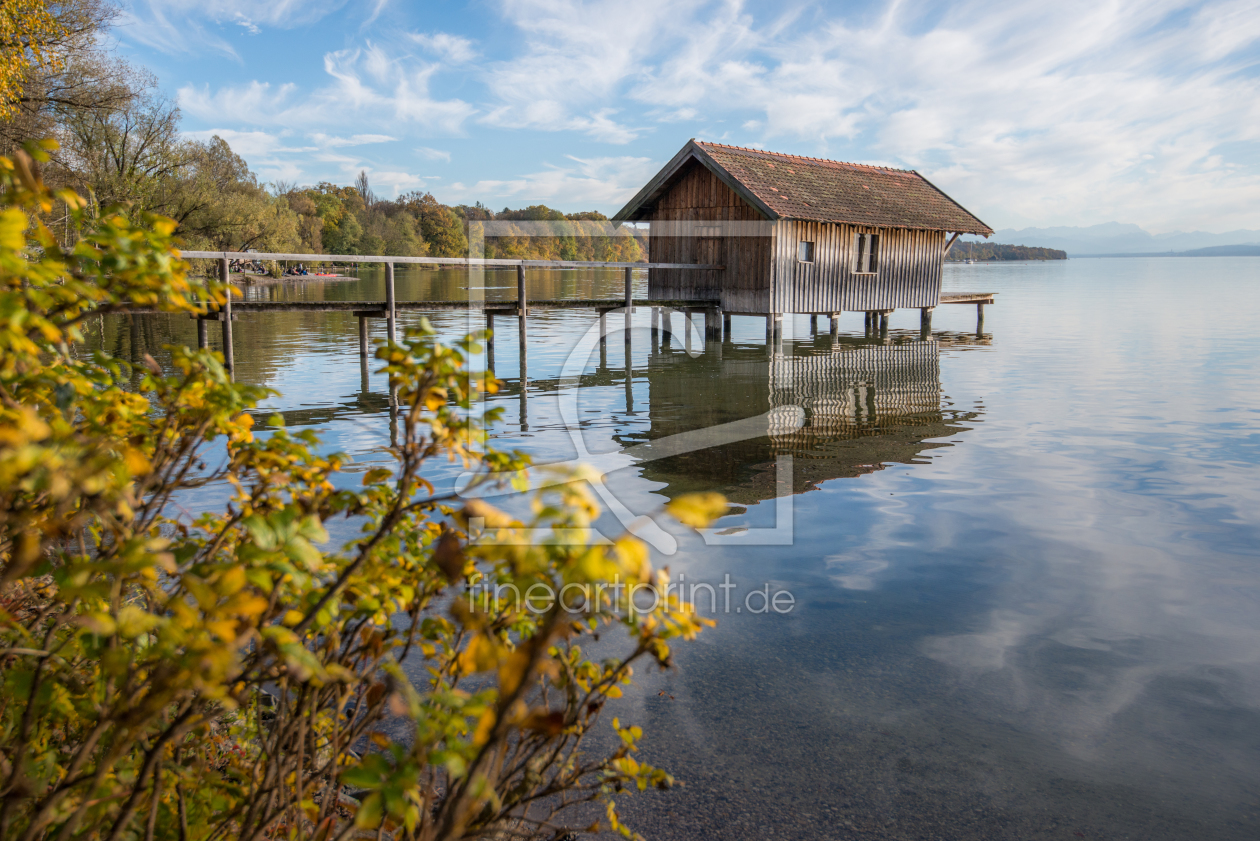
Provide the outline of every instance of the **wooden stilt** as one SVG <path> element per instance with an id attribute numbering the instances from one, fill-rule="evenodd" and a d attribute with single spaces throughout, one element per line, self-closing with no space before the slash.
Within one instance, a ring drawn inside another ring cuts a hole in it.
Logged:
<path id="1" fill-rule="evenodd" d="M 976 332 L 977 336 L 981 335 L 983 331 L 984 321 L 984 303 L 977 303 L 977 315 Z"/>
<path id="2" fill-rule="evenodd" d="M 197 346 L 202 349 L 209 348 L 207 323 L 205 318 L 197 317 Z"/>
<path id="3" fill-rule="evenodd" d="M 390 447 L 398 447 L 398 420 L 399 410 L 398 392 L 397 387 L 391 386 L 389 390 L 389 395 L 388 400 L 390 416 Z"/>
<path id="4" fill-rule="evenodd" d="M 881 339 L 885 339 L 888 337 L 890 314 L 891 311 L 883 311 L 880 313 L 879 334 Z"/>
<path id="5" fill-rule="evenodd" d="M 690 354 L 692 347 L 693 319 L 693 312 L 691 308 L 684 309 L 684 329 L 685 335 L 684 346 L 686 351 Z"/>
<path id="6" fill-rule="evenodd" d="M 628 353 L 625 360 L 624 371 L 625 407 L 625 411 L 627 415 L 634 415 L 633 374 L 632 361 Z M 629 344 L 627 344 L 627 350 L 629 350 Z"/>
<path id="7" fill-rule="evenodd" d="M 628 314 L 633 311 L 632 285 L 633 281 L 633 270 L 631 266 L 624 269 L 624 304 Z"/>
<path id="8" fill-rule="evenodd" d="M 521 432 L 528 431 L 527 400 L 527 386 L 528 382 L 527 369 L 527 316 L 524 308 L 520 308 L 518 317 L 519 333 L 519 385 L 520 389 L 519 400 L 519 420 Z M 523 283 L 524 269 L 522 265 L 518 269 L 518 286 L 520 292 L 524 292 Z"/>
<path id="9" fill-rule="evenodd" d="M 930 307 L 921 308 L 921 321 L 920 336 L 921 340 L 926 340 L 931 337 L 932 319 L 934 308 Z"/>
<path id="10" fill-rule="evenodd" d="M 840 317 L 840 313 L 832 313 L 829 317 L 829 337 L 834 344 L 838 339 L 838 333 Z"/>
<path id="11" fill-rule="evenodd" d="M 494 323 L 494 317 L 492 312 L 486 312 L 486 370 L 487 374 L 492 376 L 495 368 Z"/>
<path id="12" fill-rule="evenodd" d="M 774 314 L 767 314 L 766 319 L 766 343 L 767 349 L 772 348 L 774 341 Z"/>
<path id="13" fill-rule="evenodd" d="M 524 317 L 527 313 L 528 306 L 527 297 L 525 268 L 523 264 L 517 265 L 517 283 L 518 315 Z"/>
<path id="14" fill-rule="evenodd" d="M 229 286 L 223 307 L 221 312 L 222 324 L 223 352 L 226 367 L 229 372 L 234 375 L 234 350 L 232 328 L 232 313 L 231 306 L 232 302 L 231 287 Z M 219 268 L 220 278 L 225 284 L 229 283 L 229 268 L 228 259 L 225 257 L 220 260 Z"/>
<path id="15" fill-rule="evenodd" d="M 705 311 L 705 342 L 716 341 L 720 342 L 722 337 L 722 327 L 720 313 L 716 308 L 707 308 Z"/>
<path id="16" fill-rule="evenodd" d="M 624 313 L 624 331 L 623 335 L 624 355 L 627 367 L 631 364 L 632 340 L 632 307 L 626 307 Z"/>
<path id="17" fill-rule="evenodd" d="M 732 326 L 731 315 L 725 312 L 722 315 L 723 324 L 722 327 L 723 332 L 722 337 L 722 341 L 729 341 L 731 337 L 731 324 Z"/>
<path id="18" fill-rule="evenodd" d="M 388 342 L 397 342 L 396 319 L 395 276 L 393 263 L 388 262 L 384 264 L 386 287 L 386 313 Z"/>
<path id="19" fill-rule="evenodd" d="M 368 319 L 364 316 L 358 316 L 358 323 L 359 355 L 366 359 L 369 354 L 368 327 Z"/>

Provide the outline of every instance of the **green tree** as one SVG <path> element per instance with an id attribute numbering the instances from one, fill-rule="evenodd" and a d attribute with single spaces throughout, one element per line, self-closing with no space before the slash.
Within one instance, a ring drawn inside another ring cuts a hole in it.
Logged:
<path id="1" fill-rule="evenodd" d="M 325 253 L 354 255 L 360 253 L 360 242 L 364 233 L 363 229 L 356 214 L 350 212 L 344 214 L 337 225 L 330 228 L 325 226 L 323 236 Z"/>
<path id="2" fill-rule="evenodd" d="M 149 360 L 132 390 L 126 365 L 106 355 L 75 352 L 85 318 L 140 306 L 194 315 L 232 292 L 216 282 L 195 283 L 177 256 L 172 219 L 110 212 L 92 221 L 81 197 L 44 188 L 26 155 L 0 159 L 0 732 L 0 837 L 27 839 L 180 839 L 348 838 L 362 829 L 399 839 L 522 838 L 565 833 L 569 806 L 594 800 L 606 804 L 600 827 L 630 834 L 617 817 L 618 796 L 673 782 L 667 773 L 634 759 L 641 732 L 614 719 L 617 746 L 609 753 L 587 754 L 583 742 L 640 660 L 668 667 L 672 640 L 692 637 L 704 623 L 664 587 L 640 542 L 627 534 L 609 545 L 529 540 L 538 531 L 586 535 L 599 511 L 580 483 L 565 483 L 539 498 L 533 517 L 520 521 L 479 501 L 436 490 L 424 476 L 429 459 L 459 459 L 476 475 L 472 488 L 526 469 L 525 457 L 492 450 L 469 409 L 476 394 L 498 386 L 470 376 L 463 363 L 477 342 L 442 343 L 425 323 L 376 351 L 399 402 L 400 428 L 392 466 L 371 469 L 349 484 L 344 456 L 326 453 L 312 432 L 255 432 L 250 412 L 269 391 L 232 382 L 217 353 L 170 347 L 171 371 Z M 86 233 L 65 249 L 40 220 L 56 200 L 69 206 Z M 193 518 L 174 504 L 212 483 L 232 489 L 229 504 Z M 626 656 L 591 662 L 582 646 L 609 626 L 626 633 Z M 721 498 L 695 496 L 670 503 L 675 516 L 695 525 L 725 508 Z M 541 604 L 479 597 L 478 591 L 532 593 L 540 586 L 570 597 Z M 641 609 L 611 597 L 613 579 L 662 596 Z M 324 524 L 345 516 L 359 525 L 358 538 L 331 546 Z"/>
<path id="3" fill-rule="evenodd" d="M 417 219 L 422 238 L 428 245 L 429 251 L 432 255 L 445 257 L 456 256 L 468 256 L 468 243 L 463 219 L 452 209 L 438 202 L 431 193 L 420 194 L 417 190 L 402 196 L 398 202 Z"/>

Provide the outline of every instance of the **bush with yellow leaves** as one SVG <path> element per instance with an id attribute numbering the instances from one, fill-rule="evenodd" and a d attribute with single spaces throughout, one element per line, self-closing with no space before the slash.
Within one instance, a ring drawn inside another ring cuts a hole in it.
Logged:
<path id="1" fill-rule="evenodd" d="M 475 339 L 445 346 L 425 326 L 377 350 L 401 406 L 393 468 L 371 470 L 356 490 L 334 484 L 347 459 L 322 454 L 312 433 L 255 434 L 248 412 L 267 391 L 233 382 L 216 353 L 173 347 L 171 371 L 150 362 L 137 390 L 124 363 L 82 350 L 80 327 L 87 316 L 142 306 L 192 314 L 222 303 L 232 289 L 187 277 L 168 219 L 114 214 L 75 221 L 91 232 L 64 251 L 39 220 L 55 199 L 81 210 L 78 195 L 49 193 L 37 176 L 38 147 L 29 154 L 0 160 L 0 836 L 6 839 L 220 839 L 384 837 L 414 839 L 559 837 L 575 804 L 603 803 L 594 826 L 587 812 L 578 831 L 608 828 L 632 835 L 617 817 L 616 795 L 673 783 L 668 773 L 633 759 L 641 731 L 615 720 L 617 748 L 593 756 L 582 747 L 608 699 L 618 696 L 636 661 L 669 665 L 671 641 L 692 637 L 706 623 L 661 587 L 643 545 L 628 535 L 606 546 L 532 540 L 538 530 L 586 534 L 599 510 L 579 483 L 559 484 L 524 523 L 479 502 L 436 491 L 423 475 L 430 459 L 459 459 L 478 477 L 523 474 L 526 458 L 483 448 L 484 433 L 468 410 L 477 392 L 497 385 L 470 376 L 464 364 Z M 594 593 L 577 617 L 561 599 L 542 610 L 473 598 L 472 584 Z M 195 518 L 171 516 L 172 503 L 210 485 L 232 488 L 228 505 Z M 613 580 L 655 587 L 661 597 L 650 610 L 613 602 L 595 584 Z M 609 624 L 628 634 L 625 657 L 593 663 L 581 646 Z M 680 499 L 676 514 L 691 523 L 721 511 L 719 498 Z M 324 524 L 340 516 L 362 525 L 358 538 L 331 546 Z"/>

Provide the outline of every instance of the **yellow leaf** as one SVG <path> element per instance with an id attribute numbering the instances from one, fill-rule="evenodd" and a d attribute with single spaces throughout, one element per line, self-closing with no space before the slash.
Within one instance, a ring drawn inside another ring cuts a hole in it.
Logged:
<path id="1" fill-rule="evenodd" d="M 677 498 L 666 505 L 668 513 L 682 523 L 697 528 L 705 527 L 713 520 L 725 514 L 728 509 L 728 503 L 723 495 L 709 492 L 686 494 Z"/>

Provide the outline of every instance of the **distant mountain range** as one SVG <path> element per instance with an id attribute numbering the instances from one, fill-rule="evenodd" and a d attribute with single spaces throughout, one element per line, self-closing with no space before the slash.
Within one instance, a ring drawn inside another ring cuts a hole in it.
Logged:
<path id="1" fill-rule="evenodd" d="M 1260 230 L 1238 230 L 1220 234 L 1197 231 L 1151 234 L 1135 224 L 1112 222 L 1086 227 L 1052 227 L 997 230 L 987 242 L 1050 248 L 1066 251 L 1069 256 L 1176 253 L 1200 249 L 1216 249 L 1223 246 L 1260 245 Z"/>

